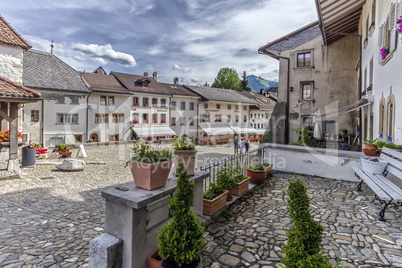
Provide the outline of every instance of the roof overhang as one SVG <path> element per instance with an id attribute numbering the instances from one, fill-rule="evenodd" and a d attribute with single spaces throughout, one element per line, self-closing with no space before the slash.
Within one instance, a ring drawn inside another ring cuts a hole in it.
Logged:
<path id="1" fill-rule="evenodd" d="M 319 21 L 324 43 L 326 45 L 344 36 L 352 33 L 358 30 L 358 28 L 362 7 L 366 1 L 364 0 L 315 0 Z"/>

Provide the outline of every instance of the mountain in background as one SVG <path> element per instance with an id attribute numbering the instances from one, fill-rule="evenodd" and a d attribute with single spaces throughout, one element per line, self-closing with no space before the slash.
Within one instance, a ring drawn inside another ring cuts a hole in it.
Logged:
<path id="1" fill-rule="evenodd" d="M 272 87 L 278 87 L 278 82 L 272 81 L 270 81 L 254 75 L 251 75 L 247 76 L 248 85 L 252 90 L 252 92 L 260 93 L 260 89 L 264 89 L 264 92 Z"/>

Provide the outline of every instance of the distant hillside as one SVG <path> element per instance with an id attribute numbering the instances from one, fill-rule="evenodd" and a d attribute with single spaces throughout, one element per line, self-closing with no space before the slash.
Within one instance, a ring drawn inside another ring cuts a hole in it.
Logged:
<path id="1" fill-rule="evenodd" d="M 247 79 L 249 87 L 251 88 L 253 92 L 260 93 L 261 88 L 262 89 L 267 90 L 272 87 L 278 87 L 278 82 L 270 81 L 254 75 L 250 75 L 246 77 L 248 78 Z"/>

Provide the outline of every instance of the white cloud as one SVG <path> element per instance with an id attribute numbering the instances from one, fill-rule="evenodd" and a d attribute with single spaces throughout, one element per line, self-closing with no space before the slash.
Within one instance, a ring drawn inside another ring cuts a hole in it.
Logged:
<path id="1" fill-rule="evenodd" d="M 91 44 L 87 45 L 85 44 L 77 43 L 72 45 L 73 50 L 79 51 L 92 57 L 94 60 L 99 62 L 101 58 L 105 65 L 109 61 L 117 63 L 123 66 L 127 66 L 128 67 L 137 65 L 133 56 L 129 54 L 113 50 L 112 46 L 109 44 L 102 46 L 103 45 Z"/>
<path id="2" fill-rule="evenodd" d="M 175 64 L 172 66 L 172 70 L 179 70 L 183 72 L 181 73 L 190 73 L 192 69 L 190 68 L 192 67 L 184 66 L 182 67 L 177 64 Z"/>

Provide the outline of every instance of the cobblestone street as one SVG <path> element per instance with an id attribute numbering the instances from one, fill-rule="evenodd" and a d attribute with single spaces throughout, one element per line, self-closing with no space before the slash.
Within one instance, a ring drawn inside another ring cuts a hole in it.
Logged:
<path id="1" fill-rule="evenodd" d="M 36 167 L 23 170 L 23 178 L 18 180 L 0 180 L 0 267 L 87 267 L 89 241 L 103 233 L 104 215 L 104 201 L 100 195 L 102 189 L 115 186 L 132 180 L 130 170 L 123 167 L 129 156 L 131 145 L 124 144 L 85 148 L 89 156 L 84 160 L 89 163 L 83 172 L 63 172 L 55 170 L 54 164 L 44 165 L 45 162 L 57 161 L 57 159 L 41 159 Z M 389 209 L 386 215 L 387 222 L 376 221 L 376 215 L 380 207 L 377 202 L 372 202 L 374 195 L 365 186 L 362 194 L 355 191 L 356 183 L 336 181 L 318 178 L 300 177 L 309 182 L 308 188 L 314 213 L 324 226 L 325 236 L 323 243 L 326 252 L 331 259 L 342 258 L 344 267 L 372 267 L 378 263 L 390 267 L 402 267 L 402 225 L 401 210 Z M 233 216 L 227 220 L 214 223 L 208 227 L 207 242 L 203 251 L 204 267 L 275 267 L 280 261 L 282 245 L 286 239 L 285 232 L 289 227 L 289 219 L 286 214 L 285 191 L 289 181 L 295 175 L 278 174 L 247 197 L 242 199 L 231 208 Z M 198 164 L 205 164 L 233 153 L 232 146 L 198 147 Z"/>

